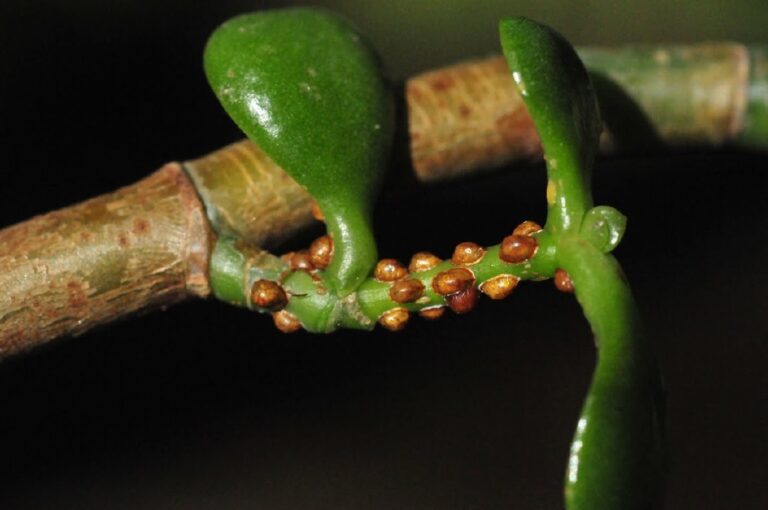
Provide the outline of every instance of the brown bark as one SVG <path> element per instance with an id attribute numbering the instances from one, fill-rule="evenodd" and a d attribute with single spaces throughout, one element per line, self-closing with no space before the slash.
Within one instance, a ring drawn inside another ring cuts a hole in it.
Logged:
<path id="1" fill-rule="evenodd" d="M 607 130 L 602 140 L 602 151 L 644 149 L 652 142 L 670 146 L 693 144 L 717 145 L 738 139 L 746 124 L 744 117 L 748 83 L 748 52 L 742 44 L 718 43 L 690 46 L 621 48 L 613 50 L 590 48 L 580 51 L 600 83 L 596 85 Z M 416 177 L 422 181 L 443 180 L 512 162 L 535 161 L 541 158 L 540 139 L 502 56 L 466 62 L 426 73 L 409 79 L 405 86 L 410 140 L 410 157 Z M 311 222 L 309 195 L 260 149 L 248 141 L 242 141 L 184 164 L 206 206 L 210 220 L 218 232 L 235 236 L 259 246 L 269 246 L 283 241 Z"/>
<path id="2" fill-rule="evenodd" d="M 212 236 L 203 208 L 192 186 L 178 164 L 171 163 L 135 184 L 71 207 L 45 214 L 0 231 L 0 338 L 0 357 L 19 352 L 66 334 L 77 335 L 93 327 L 139 310 L 173 303 L 192 295 L 204 296 L 208 295 L 207 268 Z"/>
<path id="3" fill-rule="evenodd" d="M 0 230 L 0 357 L 23 350 L 65 334 L 80 334 L 85 330 L 145 308 L 171 304 L 192 295 L 205 296 L 209 293 L 207 271 L 213 236 L 209 222 L 220 235 L 231 235 L 259 247 L 274 246 L 312 222 L 310 196 L 253 144 L 244 140 L 184 165 L 194 187 L 178 164 L 170 164 L 137 184 L 71 207 Z M 745 46 L 725 43 L 693 46 L 628 48 L 613 50 L 585 49 L 580 52 L 593 74 L 608 132 L 603 149 L 627 149 L 626 144 L 649 141 L 670 145 L 696 143 L 712 145 L 743 139 L 764 147 L 768 123 L 764 95 L 765 73 L 759 72 L 768 60 L 763 53 L 749 55 Z M 441 69 L 412 78 L 406 85 L 411 160 L 418 178 L 423 181 L 440 180 L 515 161 L 537 159 L 542 155 L 538 136 L 502 57 L 494 57 Z"/>
<path id="4" fill-rule="evenodd" d="M 578 51 L 592 75 L 606 127 L 601 146 L 602 152 L 642 150 L 657 146 L 719 145 L 730 142 L 748 141 L 750 122 L 764 123 L 762 110 L 752 109 L 753 119 L 748 118 L 747 104 L 750 99 L 750 53 L 744 45 L 732 43 L 706 43 L 697 45 L 628 47 L 611 49 L 583 48 Z M 413 168 L 421 181 L 430 181 L 446 179 L 512 162 L 538 160 L 541 156 L 539 138 L 503 56 L 462 63 L 413 77 L 405 84 Z M 758 66 L 766 59 L 755 57 L 752 66 Z M 763 99 L 753 92 L 751 100 Z M 765 140 L 751 140 L 765 146 Z"/>
<path id="5" fill-rule="evenodd" d="M 512 161 L 535 160 L 541 157 L 540 141 L 531 118 L 519 94 L 503 57 L 495 57 L 484 60 L 468 62 L 422 74 L 409 80 L 406 85 L 412 163 L 418 178 L 424 182 L 451 178 L 479 168 L 488 168 Z"/>
<path id="6" fill-rule="evenodd" d="M 248 141 L 240 141 L 198 159 L 185 162 L 184 166 L 204 203 L 210 220 L 217 233 L 236 237 L 255 246 L 271 247 L 287 239 L 313 221 L 310 195 L 277 165 L 259 148 Z"/>

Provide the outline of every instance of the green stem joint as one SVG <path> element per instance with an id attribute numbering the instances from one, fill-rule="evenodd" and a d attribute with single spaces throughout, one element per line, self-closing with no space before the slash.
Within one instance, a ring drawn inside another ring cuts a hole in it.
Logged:
<path id="1" fill-rule="evenodd" d="M 521 280 L 543 280 L 564 273 L 593 330 L 599 358 L 571 448 L 565 483 L 566 506 L 570 510 L 650 509 L 655 503 L 663 466 L 663 401 L 660 381 L 651 349 L 642 331 L 634 299 L 616 260 L 609 254 L 622 239 L 627 219 L 609 206 L 594 207 L 591 191 L 591 173 L 602 125 L 592 81 L 572 46 L 553 30 L 521 17 L 500 21 L 501 42 L 510 70 L 540 135 L 548 173 L 546 227 L 522 228 L 493 247 L 468 246 L 469 259 L 457 256 L 408 271 L 391 263 L 390 272 L 375 270 L 376 250 L 369 217 L 391 138 L 391 99 L 371 49 L 349 25 L 328 13 L 299 9 L 244 16 L 227 23 L 214 34 L 206 50 L 206 73 L 222 103 L 244 131 L 313 195 L 325 214 L 333 250 L 331 260 L 321 269 L 297 264 L 223 235 L 217 242 L 211 261 L 211 285 L 218 299 L 263 312 L 278 312 L 281 321 L 288 317 L 310 332 L 327 333 L 340 327 L 371 330 L 377 322 L 397 330 L 411 313 L 448 306 L 460 314 L 474 306 L 479 290 L 495 298 L 492 284 L 502 278 L 509 292 Z M 272 293 L 268 301 L 253 290 L 263 288 Z"/>

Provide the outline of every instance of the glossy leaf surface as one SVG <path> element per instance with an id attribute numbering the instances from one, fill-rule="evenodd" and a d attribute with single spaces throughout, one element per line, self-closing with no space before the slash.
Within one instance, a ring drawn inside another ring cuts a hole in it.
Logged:
<path id="1" fill-rule="evenodd" d="M 553 233 L 578 228 L 583 215 L 592 205 L 590 190 L 590 172 L 596 151 L 601 125 L 595 93 L 586 70 L 572 47 L 560 34 L 527 18 L 517 17 L 504 19 L 500 23 L 501 44 L 511 72 L 540 136 L 548 169 L 549 181 L 547 195 L 549 208 L 547 226 Z"/>
<path id="2" fill-rule="evenodd" d="M 615 259 L 608 253 L 620 242 L 625 226 L 625 217 L 611 207 L 592 208 L 590 172 L 597 147 L 600 123 L 595 94 L 584 66 L 569 43 L 553 30 L 525 18 L 509 18 L 500 23 L 501 41 L 509 66 L 542 140 L 549 180 L 547 194 L 549 209 L 546 230 L 556 237 L 557 265 L 568 273 L 578 300 L 593 331 L 598 352 L 598 360 L 572 443 L 566 476 L 566 505 L 569 510 L 649 510 L 656 504 L 663 465 L 663 401 L 660 380 L 650 346 L 641 331 L 639 316 L 631 292 Z"/>
<path id="3" fill-rule="evenodd" d="M 378 59 L 372 49 L 346 21 L 328 12 L 311 9 L 286 9 L 260 12 L 237 17 L 221 25 L 211 37 L 205 50 L 205 70 L 212 88 L 226 110 L 244 132 L 313 196 L 322 209 L 335 244 L 335 255 L 328 271 L 333 285 L 343 294 L 353 290 L 366 275 L 376 260 L 376 249 L 370 226 L 370 214 L 391 141 L 393 117 L 390 91 L 381 76 Z"/>
<path id="4" fill-rule="evenodd" d="M 664 468 L 664 402 L 660 378 L 650 346 L 643 333 L 633 296 L 614 257 L 604 253 L 589 240 L 569 235 L 560 242 L 558 257 L 573 281 L 577 298 L 592 329 L 598 349 L 598 359 L 591 384 L 584 403 L 571 447 L 566 476 L 566 502 L 568 510 L 650 510 L 656 507 L 660 493 L 660 482 Z"/>

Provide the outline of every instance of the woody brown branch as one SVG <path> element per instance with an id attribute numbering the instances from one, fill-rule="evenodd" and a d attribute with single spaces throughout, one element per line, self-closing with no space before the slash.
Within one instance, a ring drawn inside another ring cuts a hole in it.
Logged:
<path id="1" fill-rule="evenodd" d="M 207 271 L 212 235 L 204 211 L 194 190 L 178 164 L 169 164 L 138 183 L 68 208 L 42 215 L 0 231 L 0 337 L 0 357 L 25 350 L 65 334 L 76 335 L 96 326 L 144 309 L 175 303 L 191 295 L 205 296 L 209 293 Z"/>
<path id="2" fill-rule="evenodd" d="M 214 230 L 266 248 L 286 239 L 312 221 L 310 196 L 254 145 L 245 140 L 185 164 L 188 177 L 178 164 L 169 164 L 139 183 L 60 211 L 53 212 L 0 231 L 0 357 L 18 352 L 63 335 L 73 335 L 140 310 L 171 304 L 190 297 L 208 295 L 207 266 Z M 442 180 L 515 161 L 540 159 L 539 138 L 502 58 L 492 58 L 458 65 L 414 77 L 406 85 L 411 160 L 416 176 L 423 181 Z M 652 130 L 667 144 L 694 143 L 715 145 L 739 138 L 748 122 L 749 55 L 745 47 L 735 44 L 712 44 L 691 47 L 649 48 L 614 54 L 609 50 L 585 50 L 581 55 L 598 69 L 607 68 L 620 89 L 646 117 Z M 621 148 L 621 138 L 609 132 L 604 138 L 603 150 Z"/>

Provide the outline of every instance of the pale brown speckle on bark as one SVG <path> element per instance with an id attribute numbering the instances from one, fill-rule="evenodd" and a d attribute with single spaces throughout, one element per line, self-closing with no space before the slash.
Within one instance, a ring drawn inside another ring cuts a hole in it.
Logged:
<path id="1" fill-rule="evenodd" d="M 409 80 L 406 85 L 411 153 L 414 168 L 420 180 L 431 181 L 453 177 L 479 169 L 493 167 L 505 162 L 535 159 L 541 156 L 540 141 L 532 122 L 518 93 L 502 56 L 473 61 L 425 73 Z"/>

